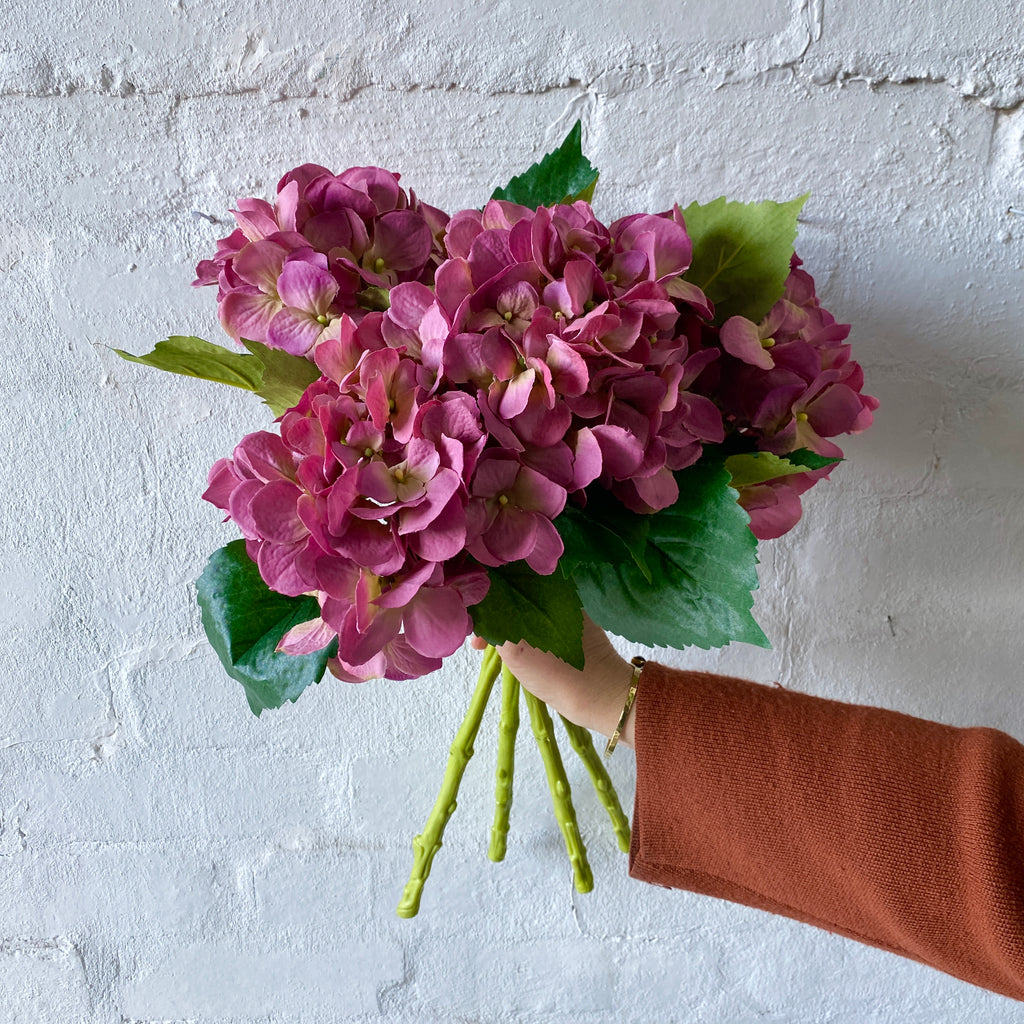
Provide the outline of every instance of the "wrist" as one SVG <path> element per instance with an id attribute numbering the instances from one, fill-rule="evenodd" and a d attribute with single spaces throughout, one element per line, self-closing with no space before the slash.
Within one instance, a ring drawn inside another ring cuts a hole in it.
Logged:
<path id="1" fill-rule="evenodd" d="M 619 728 L 618 743 L 633 748 L 635 709 L 635 697 L 620 726 L 633 682 L 635 665 L 617 656 L 588 679 L 588 685 L 579 691 L 576 705 L 566 717 L 584 727 L 610 738 Z"/>
<path id="2" fill-rule="evenodd" d="M 633 743 L 633 711 L 638 692 L 640 678 L 647 661 L 643 657 L 635 656 L 630 663 L 631 672 L 630 683 L 623 706 L 604 752 L 606 758 L 612 753 L 620 740 L 632 747 Z"/>

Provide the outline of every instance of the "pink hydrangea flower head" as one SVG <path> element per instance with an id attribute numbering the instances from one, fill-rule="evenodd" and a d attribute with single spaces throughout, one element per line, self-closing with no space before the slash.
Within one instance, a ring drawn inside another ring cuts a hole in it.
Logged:
<path id="1" fill-rule="evenodd" d="M 758 325 L 737 316 L 724 322 L 718 336 L 722 357 L 714 374 L 702 379 L 708 396 L 720 406 L 728 418 L 761 448 L 780 455 L 804 447 L 832 457 L 841 450 L 829 438 L 866 429 L 871 423 L 878 400 L 862 393 L 863 371 L 850 357 L 849 345 L 844 344 L 850 327 L 836 323 L 832 315 L 822 308 L 814 290 L 813 279 L 800 268 L 800 259 L 794 255 L 783 295 Z"/>
<path id="2" fill-rule="evenodd" d="M 238 226 L 197 269 L 197 283 L 217 283 L 221 320 L 233 337 L 256 340 L 313 361 L 322 375 L 280 419 L 280 434 L 252 434 L 212 469 L 205 497 L 236 521 L 267 584 L 285 594 L 316 594 L 321 615 L 288 631 L 279 649 L 301 655 L 339 643 L 328 668 L 341 679 L 411 678 L 433 670 L 462 643 L 470 628 L 469 609 L 487 593 L 487 568 L 524 560 L 537 573 L 552 574 L 564 550 L 554 523 L 570 495 L 585 504 L 584 488 L 603 487 L 635 513 L 649 514 L 674 504 L 679 494 L 675 475 L 733 432 L 751 446 L 781 455 L 799 448 L 838 454 L 830 438 L 867 427 L 878 402 L 863 393 L 863 374 L 846 344 L 848 330 L 819 305 L 813 282 L 794 257 L 783 295 L 759 324 L 735 316 L 716 328 L 711 303 L 700 289 L 683 279 L 693 250 L 680 210 L 623 217 L 608 228 L 585 201 L 533 209 L 499 200 L 449 217 L 401 189 L 397 175 L 377 167 L 352 168 L 339 174 L 309 163 L 282 177 L 275 202 L 241 199 L 235 212 Z M 827 469 L 744 488 L 740 497 L 758 537 L 778 536 L 797 521 L 801 496 Z"/>
<path id="3" fill-rule="evenodd" d="M 441 240 L 448 217 L 438 209 L 422 204 L 398 185 L 398 175 L 377 167 L 352 168 L 337 175 L 318 165 L 305 164 L 282 176 L 275 204 L 256 198 L 240 200 L 235 215 L 240 228 L 218 243 L 214 258 L 199 263 L 195 285 L 219 283 L 218 298 L 222 323 L 232 338 L 253 340 L 310 358 L 323 330 L 343 312 L 358 320 L 396 283 L 431 279 L 442 257 Z M 310 266 L 281 275 L 290 253 L 310 249 L 296 258 Z"/>
<path id="4" fill-rule="evenodd" d="M 826 479 L 833 467 L 829 466 L 820 470 L 786 476 L 754 485 L 739 488 L 739 503 L 750 516 L 750 529 L 760 541 L 778 538 L 791 530 L 800 519 L 802 512 L 800 496 L 822 479 Z"/>
<path id="5" fill-rule="evenodd" d="M 467 607 L 482 600 L 488 589 L 487 577 L 482 571 L 455 572 L 447 576 L 441 564 L 424 561 L 385 578 L 336 558 L 320 560 L 319 569 L 324 590 L 320 594 L 321 616 L 288 631 L 278 649 L 302 654 L 325 648 L 337 636 L 340 650 L 330 669 L 337 677 L 355 682 L 375 677 L 398 679 L 415 677 L 439 667 L 442 659 L 459 648 L 472 628 Z"/>
<path id="6" fill-rule="evenodd" d="M 683 225 L 663 216 L 636 214 L 618 220 L 610 228 L 613 244 L 618 254 L 641 253 L 645 258 L 645 277 L 648 281 L 663 282 L 681 275 L 689 267 L 692 254 L 692 244 Z M 636 266 L 638 261 L 634 258 L 627 262 L 630 267 Z M 625 268 L 627 261 L 622 260 L 619 266 Z"/>
<path id="7" fill-rule="evenodd" d="M 495 566 L 523 559 L 537 572 L 545 575 L 553 572 L 564 549 L 561 540 L 552 522 L 563 509 L 567 494 L 565 489 L 523 463 L 516 453 L 500 449 L 486 450 L 479 460 L 471 487 L 472 500 L 467 510 L 470 538 L 467 549 L 482 564 Z"/>
<path id="8" fill-rule="evenodd" d="M 341 311 L 335 303 L 340 289 L 338 281 L 329 271 L 326 257 L 311 249 L 292 254 L 282 268 L 276 283 L 277 293 L 284 306 L 273 316 L 266 333 L 266 345 L 300 356 L 310 354 L 316 345 L 329 334 L 332 322 L 340 317 Z"/>

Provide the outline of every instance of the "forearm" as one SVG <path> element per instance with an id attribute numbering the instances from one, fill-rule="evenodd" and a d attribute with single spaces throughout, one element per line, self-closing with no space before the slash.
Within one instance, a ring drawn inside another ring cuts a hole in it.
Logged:
<path id="1" fill-rule="evenodd" d="M 643 880 L 694 890 L 780 913 L 908 956 L 990 989 L 1024 1000 L 1024 748 L 1003 734 L 988 729 L 955 729 L 888 711 L 842 704 L 727 677 L 678 672 L 649 664 L 636 708 L 637 800 L 634 815 L 630 873 Z"/>

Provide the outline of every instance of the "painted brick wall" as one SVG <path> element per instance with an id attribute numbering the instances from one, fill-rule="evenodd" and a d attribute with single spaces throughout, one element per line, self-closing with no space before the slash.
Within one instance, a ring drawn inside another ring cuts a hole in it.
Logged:
<path id="1" fill-rule="evenodd" d="M 1006 209 L 1024 202 L 1024 31 L 1015 3 L 825 0 L 554 4 L 525 0 L 450 3 L 340 0 L 329 11 L 316 3 L 73 0 L 55 7 L 7 0 L 0 52 L 0 186 L 0 481 L 0 1016 L 2 1024 L 280 1024 L 345 1021 L 699 1021 L 705 1024 L 1024 1021 L 1024 1008 L 879 951 L 750 910 L 633 883 L 576 765 L 581 823 L 591 840 L 597 892 L 574 895 L 537 760 L 523 742 L 508 860 L 497 867 L 483 859 L 491 811 L 494 715 L 488 721 L 417 920 L 393 916 L 410 861 L 409 841 L 429 808 L 475 666 L 465 651 L 435 677 L 406 684 L 323 685 L 290 707 L 256 720 L 204 641 L 191 587 L 209 552 L 234 536 L 198 498 L 209 465 L 266 418 L 248 396 L 126 365 L 107 346 L 143 351 L 170 332 L 218 337 L 212 294 L 189 289 L 194 263 L 209 253 L 235 197 L 270 193 L 281 171 L 303 161 L 391 166 L 423 197 L 449 210 L 476 203 L 583 119 L 587 151 L 603 173 L 595 205 L 604 217 L 720 195 L 783 198 L 810 190 L 798 246 L 828 306 L 854 325 L 857 354 L 884 406 L 873 432 L 848 444 L 849 464 L 809 497 L 805 519 L 787 539 L 765 548 L 758 611 L 776 649 L 668 655 L 668 659 L 958 723 L 997 725 L 1022 738 L 1020 594 L 1024 563 L 1024 353 L 1020 325 L 1024 222 Z M 632 793 L 629 752 L 611 762 L 621 792 Z"/>

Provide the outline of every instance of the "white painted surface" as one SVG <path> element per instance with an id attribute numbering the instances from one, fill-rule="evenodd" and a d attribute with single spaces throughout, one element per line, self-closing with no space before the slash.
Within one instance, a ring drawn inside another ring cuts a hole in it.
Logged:
<path id="1" fill-rule="evenodd" d="M 488 864 L 493 729 L 487 726 L 416 921 L 392 915 L 410 862 L 409 841 L 429 808 L 474 665 L 467 651 L 436 677 L 407 684 L 324 684 L 281 712 L 254 719 L 204 641 L 191 588 L 209 552 L 234 535 L 199 498 L 209 465 L 265 419 L 258 401 L 120 362 L 105 345 L 142 351 L 172 331 L 217 337 L 212 291 L 189 290 L 193 264 L 210 252 L 234 197 L 269 193 L 282 170 L 303 161 L 391 166 L 426 199 L 451 210 L 476 203 L 584 118 L 586 149 L 603 173 L 596 206 L 605 217 L 719 195 L 782 198 L 812 190 L 798 246 L 830 309 L 855 325 L 856 352 L 883 407 L 873 432 L 848 444 L 849 464 L 810 496 L 803 524 L 764 553 L 759 615 L 777 650 L 670 655 L 670 659 L 958 723 L 993 724 L 1023 738 L 1021 588 L 1024 571 L 1024 344 L 1020 330 L 1024 223 L 1005 209 L 1024 204 L 1021 21 L 1011 0 L 863 4 L 855 0 L 643 4 L 431 3 L 341 0 L 329 12 L 315 3 L 71 2 L 55 8 L 18 1 L 6 4 L 0 70 L 5 205 L 0 220 L 0 469 L 4 493 L 0 553 L 0 1023 L 71 1024 L 386 1021 L 699 1021 L 705 1024 L 1024 1021 L 1024 1007 L 881 952 L 755 911 L 632 883 L 586 784 L 577 788 L 598 882 L 595 894 L 574 896 L 537 761 L 523 742 L 508 861 Z M 632 792 L 630 754 L 611 762 L 622 793 Z"/>

